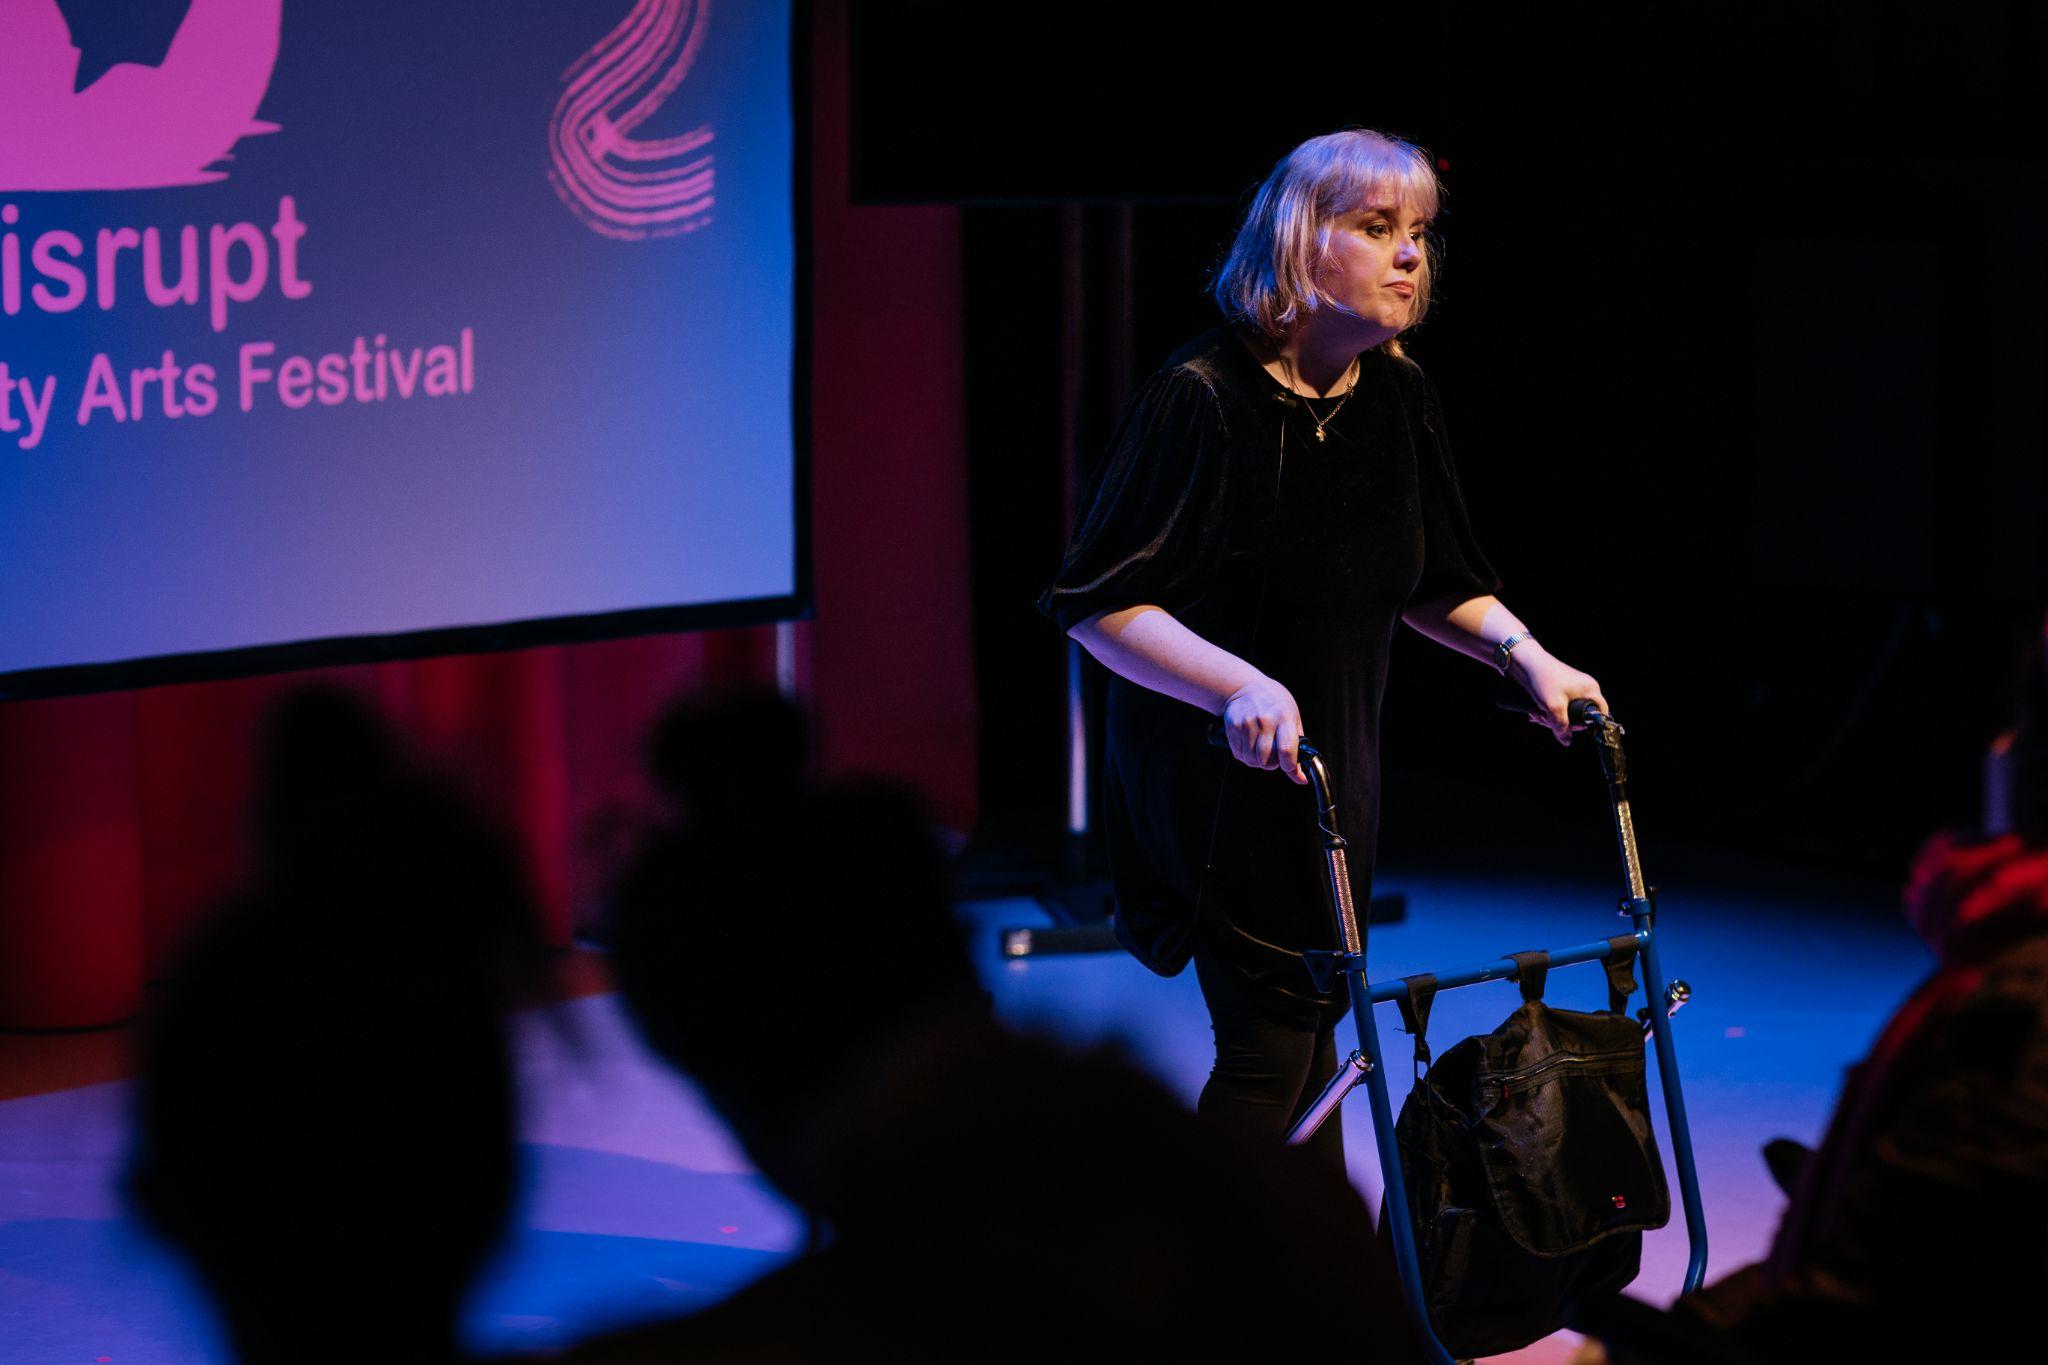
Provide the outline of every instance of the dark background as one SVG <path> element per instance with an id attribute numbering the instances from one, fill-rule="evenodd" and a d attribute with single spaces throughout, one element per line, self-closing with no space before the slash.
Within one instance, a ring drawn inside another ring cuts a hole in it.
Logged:
<path id="1" fill-rule="evenodd" d="M 1672 867 L 1698 849 L 1889 882 L 1926 831 L 1978 818 L 1980 753 L 2007 709 L 2014 665 L 2043 609 L 2047 351 L 2042 114 L 2048 28 L 2024 3 L 1928 7 L 1895 3 L 1700 8 L 1604 4 L 1528 9 L 1206 4 L 1036 7 L 1010 28 L 979 6 L 877 2 L 855 6 L 854 177 L 860 201 L 964 203 L 972 565 L 982 729 L 980 860 L 994 866 L 1054 857 L 1064 809 L 1064 643 L 1030 604 L 1056 566 L 1066 529 L 1062 449 L 1086 472 L 1130 383 L 1216 317 L 1202 290 L 1252 189 L 1293 143 L 1343 125 L 1369 126 L 1420 142 L 1444 167 L 1443 264 L 1432 314 L 1409 343 L 1442 392 L 1469 504 L 1512 606 L 1557 654 L 1595 674 L 1629 730 L 1640 824 Z M 1489 672 L 1404 631 L 1388 696 L 1385 859 L 1552 855 L 1575 866 L 1613 856 L 1591 759 L 1494 710 Z"/>

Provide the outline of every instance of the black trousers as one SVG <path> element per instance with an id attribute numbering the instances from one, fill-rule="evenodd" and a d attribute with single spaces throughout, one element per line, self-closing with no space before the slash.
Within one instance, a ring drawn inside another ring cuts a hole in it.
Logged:
<path id="1" fill-rule="evenodd" d="M 1198 979 L 1210 1015 L 1217 1057 L 1198 1102 L 1198 1113 L 1204 1118 L 1278 1146 L 1338 1068 L 1334 1021 L 1310 1028 L 1276 1021 L 1259 1003 L 1240 975 L 1202 944 L 1193 956 Z M 1329 1117 L 1308 1144 L 1308 1151 L 1341 1176 L 1346 1172 L 1339 1111 Z"/>

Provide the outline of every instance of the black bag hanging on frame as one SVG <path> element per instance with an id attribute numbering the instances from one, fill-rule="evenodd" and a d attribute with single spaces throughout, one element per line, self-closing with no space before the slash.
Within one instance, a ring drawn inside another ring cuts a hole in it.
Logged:
<path id="1" fill-rule="evenodd" d="M 1408 977 L 1399 1004 L 1407 1030 L 1414 1034 L 1418 1078 L 1395 1124 L 1426 1298 L 1439 1339 L 1459 1358 L 1504 1353 L 1532 1343 L 1565 1325 L 1579 1302 L 1621 1291 L 1638 1273 L 1642 1233 L 1669 1221 L 1669 1192 L 1649 1121 L 1643 1034 L 1626 1012 L 1637 945 L 1633 936 L 1618 936 L 1606 964 L 1610 1009 L 1591 1013 L 1549 1008 L 1542 1000 L 1549 957 L 1541 952 L 1514 954 L 1524 1003 L 1490 1034 L 1461 1040 L 1423 1074 L 1430 1055 L 1424 1036 L 1436 986 L 1432 975 Z"/>

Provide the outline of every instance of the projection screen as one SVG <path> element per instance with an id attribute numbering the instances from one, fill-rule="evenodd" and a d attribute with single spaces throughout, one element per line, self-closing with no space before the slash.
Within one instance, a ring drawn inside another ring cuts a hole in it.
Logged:
<path id="1" fill-rule="evenodd" d="M 0 0 L 0 548 L 0 698 L 286 668 L 800 616 L 809 603 L 802 440 L 801 215 L 789 4 L 690 0 L 163 0 Z"/>

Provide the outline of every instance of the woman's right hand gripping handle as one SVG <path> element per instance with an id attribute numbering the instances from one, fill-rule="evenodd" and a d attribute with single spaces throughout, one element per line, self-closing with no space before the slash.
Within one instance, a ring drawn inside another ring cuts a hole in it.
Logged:
<path id="1" fill-rule="evenodd" d="M 1237 760 L 1255 768 L 1279 770 L 1299 785 L 1308 782 L 1299 762 L 1298 747 L 1303 730 L 1300 714 L 1291 693 L 1277 681 L 1262 675 L 1233 692 L 1225 701 L 1220 722 L 1230 751 Z"/>
<path id="2" fill-rule="evenodd" d="M 1234 757 L 1252 767 L 1281 770 L 1297 783 L 1308 782 L 1297 755 L 1303 725 L 1290 691 L 1242 659 L 1195 634 L 1159 606 L 1142 604 L 1093 614 L 1068 631 L 1097 660 L 1127 680 L 1221 716 L 1222 735 Z"/>

